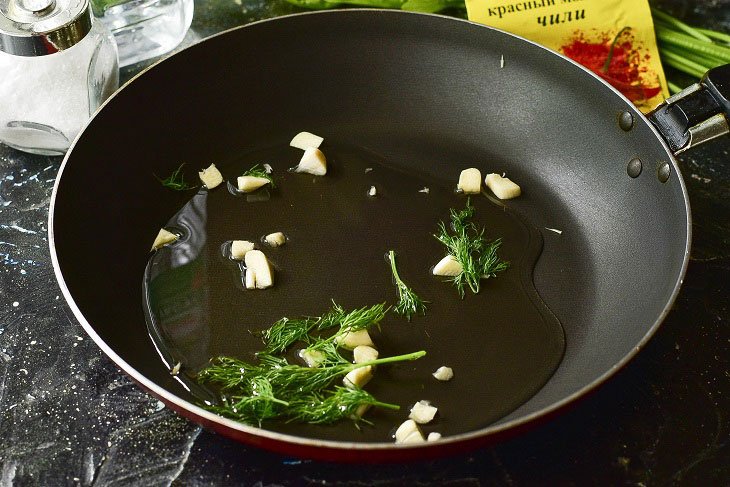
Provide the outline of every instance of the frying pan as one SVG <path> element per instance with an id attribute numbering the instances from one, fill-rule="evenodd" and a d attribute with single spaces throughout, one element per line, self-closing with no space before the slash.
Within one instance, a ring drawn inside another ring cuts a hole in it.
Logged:
<path id="1" fill-rule="evenodd" d="M 340 461 L 392 461 L 450 454 L 507 438 L 552 417 L 608 379 L 646 344 L 669 310 L 683 280 L 690 248 L 690 213 L 686 190 L 673 153 L 727 132 L 726 112 L 727 70 L 712 72 L 699 84 L 666 102 L 649 120 L 613 88 L 569 59 L 514 35 L 453 18 L 404 12 L 355 9 L 294 15 L 260 22 L 220 34 L 157 64 L 116 93 L 93 118 L 66 155 L 54 191 L 50 211 L 49 242 L 57 279 L 75 316 L 101 349 L 142 387 L 172 409 L 210 429 L 246 443 L 289 454 Z M 563 235 L 545 234 L 544 250 L 532 274 L 535 287 L 563 326 L 567 345 L 561 364 L 540 391 L 516 409 L 489 426 L 419 446 L 337 441 L 278 433 L 236 423 L 202 410 L 163 366 L 145 327 L 140 297 L 149 239 L 190 196 L 168 195 L 149 174 L 168 174 L 183 161 L 216 161 L 263 144 L 286 145 L 291 135 L 305 128 L 334 140 L 365 142 L 385 158 L 421 174 L 454 177 L 454 160 L 466 167 L 496 160 L 526 191 L 522 197 L 507 203 L 538 228 L 562 228 Z"/>

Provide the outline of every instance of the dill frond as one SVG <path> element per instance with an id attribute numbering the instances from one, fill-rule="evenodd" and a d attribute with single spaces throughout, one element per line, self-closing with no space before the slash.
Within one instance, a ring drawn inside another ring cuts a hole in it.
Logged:
<path id="1" fill-rule="evenodd" d="M 242 176 L 248 176 L 264 178 L 268 180 L 272 188 L 276 187 L 273 179 L 269 173 L 262 167 L 259 167 L 259 164 L 256 164 L 250 168 L 243 173 Z"/>
<path id="2" fill-rule="evenodd" d="M 326 364 L 322 367 L 312 368 L 289 364 L 285 359 L 271 356 L 264 356 L 259 366 L 228 357 L 219 357 L 197 375 L 199 382 L 214 384 L 227 394 L 219 405 L 203 405 L 206 409 L 247 424 L 260 425 L 271 419 L 285 419 L 298 422 L 334 422 L 346 416 L 336 414 L 336 409 L 345 410 L 348 416 L 364 403 L 393 408 L 397 406 L 379 402 L 363 391 L 356 393 L 345 393 L 339 386 L 329 396 L 325 391 L 336 378 L 343 376 L 356 368 L 417 359 L 425 355 L 425 350 L 413 353 L 383 358 L 357 364 L 344 363 Z M 324 418 L 308 413 L 306 408 L 324 414 Z"/>
<path id="3" fill-rule="evenodd" d="M 162 179 L 157 176 L 153 174 L 156 179 L 165 187 L 178 191 L 184 191 L 194 189 L 196 189 L 196 186 L 192 186 L 188 184 L 184 181 L 184 176 L 182 173 L 182 169 L 185 164 L 183 163 L 174 171 L 173 171 L 171 175 L 164 179 Z"/>
<path id="4" fill-rule="evenodd" d="M 377 406 L 389 409 L 398 410 L 401 406 L 377 401 L 371 394 L 360 388 L 349 388 L 338 386 L 327 396 L 317 393 L 302 397 L 289 403 L 286 409 L 287 422 L 300 422 L 314 424 L 330 424 L 346 418 L 351 419 L 356 422 L 365 420 L 356 414 L 358 409 L 363 405 Z"/>
<path id="5" fill-rule="evenodd" d="M 400 277 L 395 262 L 395 252 L 391 249 L 388 254 L 391 266 L 391 270 L 393 275 L 398 292 L 399 300 L 394 309 L 395 312 L 403 316 L 406 316 L 409 322 L 414 314 L 425 314 L 429 301 L 422 300 L 410 287 L 408 287 Z"/>
<path id="6" fill-rule="evenodd" d="M 501 238 L 489 241 L 484 238 L 485 229 L 477 227 L 475 223 L 471 221 L 475 213 L 475 209 L 467 198 L 466 208 L 460 211 L 450 209 L 452 235 L 448 230 L 446 225 L 443 221 L 438 224 L 439 232 L 433 236 L 446 247 L 448 253 L 454 257 L 462 266 L 462 273 L 449 279 L 456 286 L 461 297 L 464 297 L 466 287 L 468 286 L 474 294 L 479 292 L 481 279 L 495 277 L 497 273 L 503 271 L 508 267 L 509 263 L 500 259 L 497 253 L 501 243 Z"/>

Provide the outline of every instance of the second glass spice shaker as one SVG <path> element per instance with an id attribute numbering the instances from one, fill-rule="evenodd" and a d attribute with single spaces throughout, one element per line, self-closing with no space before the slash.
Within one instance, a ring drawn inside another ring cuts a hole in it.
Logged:
<path id="1" fill-rule="evenodd" d="M 119 74 L 116 47 L 113 36 L 102 23 L 94 20 L 88 0 L 0 0 L 0 142 L 23 151 L 46 155 L 59 155 L 65 152 L 90 116 L 117 87 Z"/>
<path id="2" fill-rule="evenodd" d="M 107 25 L 114 35 L 118 46 L 120 66 L 125 66 L 167 53 L 177 46 L 182 40 L 190 27 L 193 15 L 193 0 L 91 0 L 94 14 Z"/>

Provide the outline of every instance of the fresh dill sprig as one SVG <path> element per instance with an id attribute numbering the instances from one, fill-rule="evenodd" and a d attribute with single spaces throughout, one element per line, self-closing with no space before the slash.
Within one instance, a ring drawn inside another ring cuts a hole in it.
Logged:
<path id="1" fill-rule="evenodd" d="M 328 343 L 335 341 L 338 337 L 350 332 L 366 329 L 382 320 L 389 308 L 385 309 L 385 303 L 360 308 L 349 312 L 333 301 L 333 307 L 321 317 L 305 317 L 296 319 L 282 318 L 267 329 L 256 334 L 261 335 L 266 347 L 260 354 L 274 355 L 285 352 L 295 342 L 301 341 L 311 346 L 316 345 L 315 349 L 319 350 Z M 340 329 L 331 337 L 325 340 L 317 339 L 311 335 L 312 330 L 323 331 L 339 325 Z"/>
<path id="2" fill-rule="evenodd" d="M 272 188 L 274 188 L 275 184 L 273 179 L 269 173 L 262 167 L 260 169 L 259 164 L 256 164 L 250 168 L 243 173 L 242 176 L 250 176 L 255 177 L 264 178 L 268 180 Z"/>
<path id="3" fill-rule="evenodd" d="M 334 345 L 336 350 L 339 339 L 347 334 L 369 329 L 372 325 L 377 325 L 385 316 L 390 307 L 386 308 L 384 303 L 371 306 L 367 306 L 347 312 L 343 310 L 340 306 L 333 302 L 333 309 L 322 317 L 319 324 L 318 329 L 323 330 L 339 325 L 339 329 L 332 335 L 326 338 L 318 338 L 312 341 L 305 350 L 308 352 L 323 352 L 328 359 L 336 359 L 339 354 L 331 355 L 332 345 Z"/>
<path id="4" fill-rule="evenodd" d="M 286 418 L 292 421 L 314 422 L 333 422 L 347 415 L 336 413 L 337 409 L 346 411 L 349 417 L 361 404 L 383 405 L 369 395 L 340 392 L 342 388 L 337 388 L 329 397 L 323 392 L 335 379 L 361 367 L 418 359 L 425 355 L 425 351 L 377 359 L 357 364 L 339 363 L 321 367 L 311 368 L 287 363 L 286 359 L 268 356 L 257 366 L 229 357 L 219 357 L 197 375 L 199 382 L 214 384 L 228 395 L 221 405 L 204 405 L 209 410 L 248 424 L 260 425 L 265 421 L 275 418 Z M 307 412 L 307 408 L 326 413 L 324 418 L 315 418 Z M 393 405 L 384 405 L 391 408 L 398 407 Z"/>
<path id="5" fill-rule="evenodd" d="M 181 171 L 185 164 L 183 163 L 174 171 L 173 171 L 171 175 L 164 179 L 162 179 L 157 176 L 153 174 L 156 179 L 165 187 L 178 191 L 184 191 L 189 190 L 197 188 L 188 184 L 184 180 L 184 176 Z"/>
<path id="6" fill-rule="evenodd" d="M 420 314 L 424 315 L 427 308 L 426 304 L 430 302 L 421 299 L 410 287 L 408 287 L 400 277 L 395 262 L 395 252 L 391 249 L 388 254 L 392 272 L 399 295 L 399 300 L 394 309 L 395 312 L 403 316 L 406 316 L 409 322 L 414 314 Z"/>
<path id="7" fill-rule="evenodd" d="M 288 418 L 286 422 L 300 422 L 314 424 L 329 424 L 345 418 L 349 418 L 356 422 L 361 421 L 369 422 L 356 413 L 359 408 L 366 405 L 381 407 L 394 410 L 399 410 L 400 406 L 378 401 L 366 391 L 360 388 L 351 388 L 337 386 L 334 392 L 327 396 L 316 393 L 291 401 L 285 409 L 285 413 Z"/>
<path id="8" fill-rule="evenodd" d="M 285 352 L 290 345 L 298 341 L 309 342 L 309 332 L 318 325 L 320 318 L 306 317 L 299 319 L 290 319 L 285 317 L 274 323 L 270 328 L 257 333 L 263 340 L 266 346 L 265 350 L 259 353 L 274 354 Z"/>
<path id="9" fill-rule="evenodd" d="M 501 245 L 501 238 L 488 242 L 484 237 L 485 229 L 477 227 L 475 223 L 471 221 L 475 213 L 475 209 L 467 198 L 466 208 L 460 211 L 450 209 L 452 235 L 447 229 L 446 225 L 443 221 L 439 223 L 439 232 L 433 236 L 447 248 L 447 252 L 455 258 L 463 268 L 461 273 L 449 279 L 457 288 L 461 297 L 464 297 L 466 285 L 475 293 L 479 292 L 481 279 L 495 277 L 497 273 L 506 269 L 509 263 L 500 259 L 497 254 L 498 250 Z"/>

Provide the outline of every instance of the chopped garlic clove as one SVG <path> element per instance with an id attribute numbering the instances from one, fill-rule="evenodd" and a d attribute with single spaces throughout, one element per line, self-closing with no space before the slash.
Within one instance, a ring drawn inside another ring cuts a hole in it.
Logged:
<path id="1" fill-rule="evenodd" d="M 360 367 L 351 371 L 345 376 L 343 380 L 343 384 L 347 387 L 353 389 L 357 387 L 362 388 L 372 379 L 373 375 L 373 366 L 363 366 L 365 367 Z"/>
<path id="2" fill-rule="evenodd" d="M 338 344 L 347 348 L 353 349 L 361 345 L 370 346 L 374 345 L 370 336 L 367 330 L 360 330 L 355 332 L 350 332 L 343 335 L 337 337 L 335 340 Z"/>
<path id="3" fill-rule="evenodd" d="M 424 187 L 417 192 L 422 193 L 429 194 L 430 190 L 428 187 Z"/>
<path id="4" fill-rule="evenodd" d="M 423 440 L 422 434 L 417 424 L 412 419 L 408 419 L 401 424 L 397 429 L 394 435 L 396 444 L 406 443 L 407 439 L 414 435 L 416 435 Z"/>
<path id="5" fill-rule="evenodd" d="M 452 368 L 444 366 L 440 366 L 432 375 L 438 380 L 443 381 L 448 381 L 452 379 L 454 375 Z"/>
<path id="6" fill-rule="evenodd" d="M 267 184 L 270 182 L 268 179 L 260 177 L 250 176 L 241 176 L 237 178 L 238 190 L 241 192 L 246 193 L 254 191 Z"/>
<path id="7" fill-rule="evenodd" d="M 410 411 L 409 418 L 420 424 L 424 424 L 428 423 L 433 420 L 438 410 L 436 407 L 431 406 L 428 402 L 424 401 L 419 401 L 412 407 Z"/>
<path id="8" fill-rule="evenodd" d="M 324 360 L 325 360 L 325 356 L 323 352 L 315 350 L 311 350 L 303 349 L 299 354 L 300 358 L 304 360 L 308 367 L 313 368 L 319 367 Z"/>
<path id="9" fill-rule="evenodd" d="M 317 148 L 320 146 L 323 141 L 323 138 L 308 132 L 300 132 L 290 141 L 290 146 L 304 150 L 310 147 Z"/>
<path id="10" fill-rule="evenodd" d="M 475 168 L 471 168 L 461 171 L 457 188 L 467 194 L 476 194 L 480 193 L 481 187 L 481 174 L 479 170 Z"/>
<path id="11" fill-rule="evenodd" d="M 240 260 L 244 259 L 246 253 L 254 249 L 254 245 L 252 242 L 244 240 L 233 240 L 231 246 L 231 256 L 233 259 Z"/>
<path id="12" fill-rule="evenodd" d="M 428 443 L 429 442 L 431 442 L 440 440 L 442 436 L 440 433 L 436 432 L 430 432 L 427 438 Z"/>
<path id="13" fill-rule="evenodd" d="M 152 246 L 151 251 L 153 251 L 161 247 L 166 244 L 178 240 L 179 236 L 162 228 L 158 233 L 154 241 Z"/>
<path id="14" fill-rule="evenodd" d="M 220 172 L 216 167 L 215 164 L 211 164 L 209 167 L 199 172 L 199 177 L 201 181 L 208 189 L 212 189 L 216 187 L 222 183 L 223 178 Z"/>
<path id="15" fill-rule="evenodd" d="M 273 286 L 273 270 L 266 256 L 260 250 L 251 250 L 245 254 L 246 275 L 245 277 L 247 289 L 265 289 Z"/>
<path id="16" fill-rule="evenodd" d="M 319 176 L 325 175 L 327 171 L 326 159 L 323 153 L 318 149 L 314 147 L 308 147 L 295 169 L 296 172 L 303 173 L 307 173 Z"/>
<path id="17" fill-rule="evenodd" d="M 416 431 L 410 435 L 400 443 L 403 444 L 412 444 L 423 443 L 427 440 L 424 439 L 423 435 L 420 431 Z"/>
<path id="18" fill-rule="evenodd" d="M 356 417 L 361 417 L 371 408 L 371 404 L 364 403 L 359 406 L 358 407 L 354 413 Z"/>
<path id="19" fill-rule="evenodd" d="M 462 266 L 455 257 L 451 255 L 447 255 L 437 263 L 434 267 L 432 271 L 433 275 L 444 276 L 456 276 L 462 273 L 463 269 Z"/>
<path id="20" fill-rule="evenodd" d="M 376 196 L 377 192 L 377 191 L 375 186 L 371 186 L 368 192 L 368 196 L 372 197 Z"/>
<path id="21" fill-rule="evenodd" d="M 378 351 L 374 348 L 370 346 L 364 345 L 359 345 L 354 348 L 353 353 L 354 359 L 354 363 L 360 363 L 372 361 L 377 359 L 379 355 Z"/>
<path id="22" fill-rule="evenodd" d="M 287 240 L 285 235 L 281 232 L 276 232 L 265 236 L 265 242 L 272 247 L 278 247 L 285 244 Z"/>
<path id="23" fill-rule="evenodd" d="M 500 199 L 504 200 L 514 198 L 521 195 L 521 188 L 515 183 L 508 178 L 503 177 L 498 174 L 490 173 L 485 177 L 485 183 L 492 192 Z"/>

